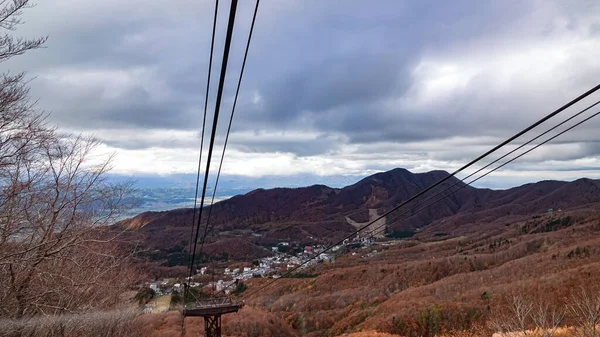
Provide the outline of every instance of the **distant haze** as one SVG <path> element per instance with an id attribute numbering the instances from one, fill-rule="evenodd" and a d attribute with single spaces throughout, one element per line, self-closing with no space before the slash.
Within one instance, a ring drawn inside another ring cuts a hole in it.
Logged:
<path id="1" fill-rule="evenodd" d="M 135 193 L 141 204 L 137 207 L 127 212 L 127 216 L 132 216 L 147 211 L 162 211 L 180 208 L 190 208 L 194 206 L 195 181 L 196 174 L 179 174 L 159 176 L 155 175 L 143 175 L 139 176 L 117 175 L 112 174 L 108 176 L 112 182 L 127 181 L 133 181 L 137 192 Z M 300 175 L 296 176 L 268 176 L 257 178 L 241 176 L 222 176 L 215 197 L 215 203 L 236 195 L 245 194 L 256 189 L 268 189 L 282 187 L 292 188 L 305 187 L 317 184 L 324 185 L 334 188 L 342 188 L 353 184 L 366 177 L 360 176 L 326 176 Z M 480 188 L 503 189 L 514 187 L 531 182 L 524 178 L 518 179 L 503 180 L 486 184 L 476 183 L 472 185 Z M 209 182 L 205 199 L 205 205 L 209 205 L 212 197 L 215 176 L 211 176 Z M 197 205 L 200 205 L 200 193 L 197 200 Z"/>

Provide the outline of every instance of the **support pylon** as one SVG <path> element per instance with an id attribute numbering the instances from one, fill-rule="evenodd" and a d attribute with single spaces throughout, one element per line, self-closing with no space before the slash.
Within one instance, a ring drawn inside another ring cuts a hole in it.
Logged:
<path id="1" fill-rule="evenodd" d="M 186 307 L 183 313 L 185 317 L 204 317 L 205 337 L 221 337 L 221 318 L 222 314 L 237 312 L 240 308 L 240 304 L 234 304 L 228 299 L 212 299 L 201 302 L 197 302 L 189 308 Z"/>
<path id="2" fill-rule="evenodd" d="M 207 337 L 221 337 L 221 316 L 222 315 L 219 314 L 215 315 L 208 315 L 204 316 L 205 328 L 205 332 L 204 336 Z"/>

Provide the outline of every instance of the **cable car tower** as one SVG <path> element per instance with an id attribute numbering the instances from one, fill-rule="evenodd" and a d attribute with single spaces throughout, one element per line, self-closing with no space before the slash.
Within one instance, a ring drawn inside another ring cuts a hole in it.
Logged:
<path id="1" fill-rule="evenodd" d="M 205 333 L 204 337 L 221 337 L 221 315 L 236 312 L 241 308 L 241 304 L 236 304 L 227 297 L 220 298 L 213 298 L 201 301 L 197 301 L 188 308 L 186 307 L 183 312 L 184 317 L 203 317 L 205 322 L 204 327 Z"/>

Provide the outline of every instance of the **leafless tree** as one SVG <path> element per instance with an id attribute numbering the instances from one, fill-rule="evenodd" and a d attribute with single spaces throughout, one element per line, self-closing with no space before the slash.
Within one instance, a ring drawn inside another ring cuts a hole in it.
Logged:
<path id="1" fill-rule="evenodd" d="M 44 123 L 45 119 L 43 114 L 35 110 L 35 102 L 31 102 L 29 98 L 29 91 L 24 73 L 15 74 L 5 73 L 0 76 L 0 169 L 4 168 L 9 165 L 15 165 L 18 156 L 27 153 L 37 145 L 41 140 L 46 138 L 47 127 Z M 0 0 L 0 30 L 4 30 L 0 38 L 0 63 L 13 57 L 43 46 L 47 38 L 27 39 L 13 36 L 12 34 L 22 22 L 21 16 L 23 9 L 30 7 L 29 0 Z M 5 178 L 4 172 L 0 172 L 0 178 Z"/>
<path id="2" fill-rule="evenodd" d="M 47 127 L 44 114 L 35 109 L 35 102 L 30 101 L 28 88 L 24 73 L 15 74 L 5 73 L 0 76 L 0 177 L 2 185 L 6 186 L 13 170 L 20 158 L 29 154 L 45 140 L 49 138 L 52 130 Z M 30 6 L 29 0 L 0 0 L 0 30 L 2 35 L 0 39 L 0 63 L 20 54 L 30 50 L 40 48 L 46 42 L 46 38 L 26 39 L 15 37 L 11 34 L 22 22 L 21 18 L 22 10 Z"/>
<path id="3" fill-rule="evenodd" d="M 596 337 L 600 336 L 600 332 L 598 330 L 598 324 L 600 324 L 600 293 L 590 293 L 590 291 L 582 287 L 577 292 L 572 294 L 570 303 L 568 304 L 568 308 L 579 329 L 580 334 L 584 337 Z"/>
<path id="4" fill-rule="evenodd" d="M 23 10 L 31 6 L 30 1 L 28 0 L 0 0 L 0 29 L 4 29 L 4 33 L 0 38 L 0 62 L 4 61 L 14 56 L 20 55 L 30 50 L 39 48 L 46 42 L 47 38 L 45 37 L 34 39 L 26 39 L 18 37 L 14 37 L 10 32 L 16 30 L 19 25 L 23 23 L 21 17 Z"/>
<path id="5" fill-rule="evenodd" d="M 532 335 L 528 329 L 531 325 L 532 320 L 531 318 L 534 306 L 531 302 L 518 295 L 514 295 L 507 303 L 505 312 L 498 312 L 493 314 L 490 320 L 490 327 L 497 332 L 498 332 L 503 336 L 512 336 L 516 332 L 525 337 Z"/>
<path id="6" fill-rule="evenodd" d="M 43 314 L 48 315 L 85 310 L 94 307 L 108 308 L 116 304 L 130 277 L 129 256 L 117 243 L 118 234 L 110 233 L 105 225 L 112 224 L 130 204 L 126 197 L 130 189 L 128 184 L 112 184 L 105 179 L 112 157 L 96 153 L 98 142 L 91 137 L 62 134 L 47 125 L 44 113 L 36 109 L 35 102 L 31 102 L 24 74 L 4 74 L 0 79 L 0 285 L 0 317 L 20 318 Z M 0 62 L 43 45 L 45 38 L 30 40 L 12 37 L 11 33 L 21 23 L 20 14 L 30 3 L 26 0 L 0 0 L 0 29 L 6 32 L 0 39 Z"/>
<path id="7" fill-rule="evenodd" d="M 4 199 L 0 208 L 2 235 L 0 243 L 0 280 L 5 286 L 0 292 L 0 313 L 7 316 L 20 317 L 38 314 L 53 314 L 113 305 L 117 300 L 116 296 L 124 289 L 111 289 L 125 286 L 129 277 L 126 255 L 118 254 L 117 236 L 106 233 L 103 226 L 113 223 L 121 213 L 128 186 L 109 184 L 103 178 L 109 167 L 109 160 L 94 163 L 89 161 L 94 158 L 92 152 L 97 142 L 90 138 L 79 137 L 55 136 L 42 143 L 37 152 L 22 156 L 10 174 L 10 184 L 5 186 Z"/>
<path id="8" fill-rule="evenodd" d="M 535 305 L 531 313 L 531 317 L 536 327 L 537 332 L 543 337 L 553 337 L 560 325 L 564 321 L 565 314 L 563 310 L 551 307 L 548 303 L 543 303 L 543 302 Z"/>
<path id="9" fill-rule="evenodd" d="M 498 332 L 503 336 L 529 336 L 550 337 L 554 336 L 565 316 L 565 312 L 558 308 L 553 307 L 548 303 L 542 300 L 529 300 L 520 295 L 514 295 L 507 303 L 505 310 L 494 313 L 490 319 L 490 326 L 494 331 Z"/>

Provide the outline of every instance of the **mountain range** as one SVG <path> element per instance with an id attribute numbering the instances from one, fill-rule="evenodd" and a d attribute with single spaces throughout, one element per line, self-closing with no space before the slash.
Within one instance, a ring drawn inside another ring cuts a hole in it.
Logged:
<path id="1" fill-rule="evenodd" d="M 273 246 L 282 241 L 287 241 L 294 245 L 317 243 L 328 244 L 340 239 L 419 192 L 449 175 L 446 171 L 433 171 L 425 173 L 412 173 L 405 169 L 397 168 L 392 170 L 375 174 L 343 188 L 333 188 L 323 185 L 294 188 L 259 189 L 215 203 L 210 213 L 209 230 L 205 252 L 215 255 L 226 253 L 230 258 L 246 259 L 266 254 L 269 246 Z M 412 236 L 419 238 L 458 236 L 498 227 L 536 215 L 544 215 L 589 206 L 600 202 L 600 181 L 583 178 L 572 182 L 554 181 L 542 181 L 504 190 L 481 189 L 465 185 L 454 176 L 414 202 L 410 203 L 371 226 L 365 232 L 378 236 L 385 232 L 389 236 Z M 168 211 L 145 212 L 116 224 L 115 228 L 124 229 L 145 247 L 162 251 L 180 250 L 185 253 L 190 241 L 190 230 L 195 222 L 193 208 L 182 208 Z M 209 207 L 203 209 L 202 234 L 206 226 Z M 377 231 L 372 231 L 374 226 L 380 227 Z"/>

